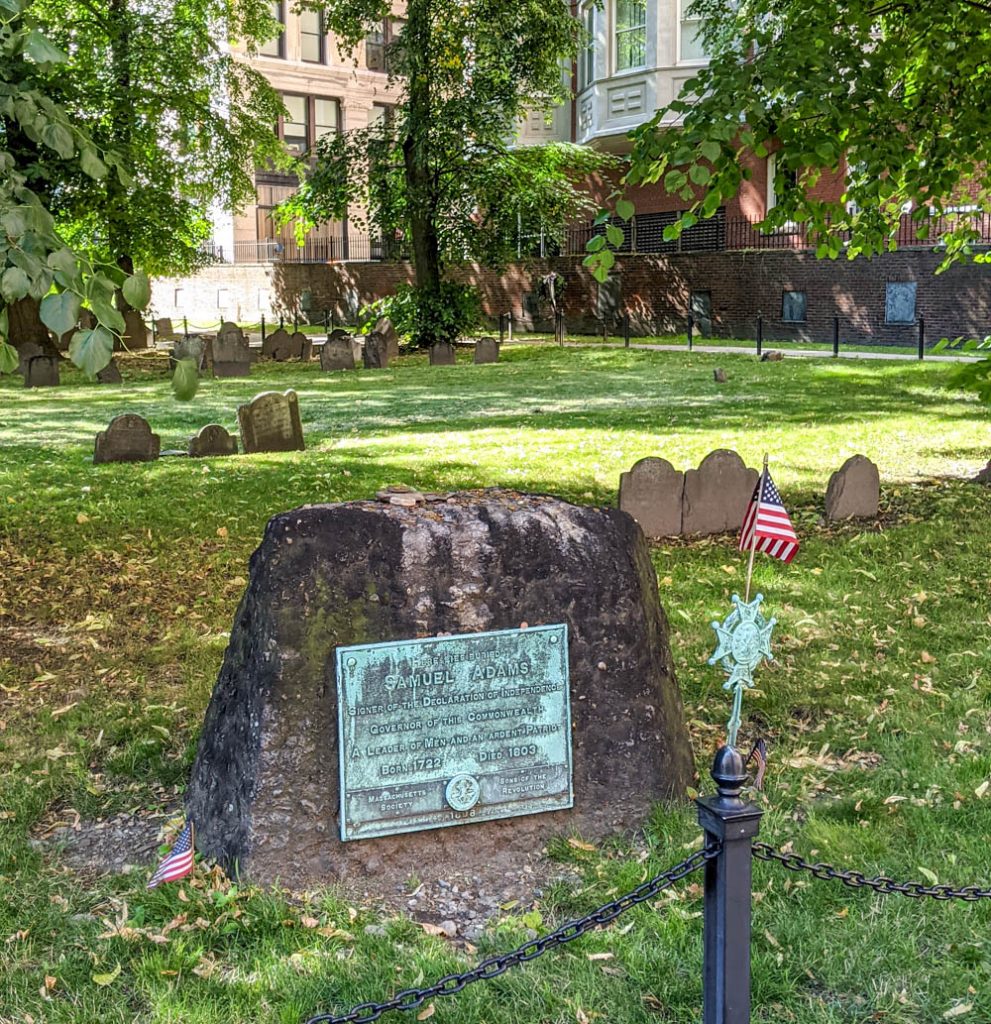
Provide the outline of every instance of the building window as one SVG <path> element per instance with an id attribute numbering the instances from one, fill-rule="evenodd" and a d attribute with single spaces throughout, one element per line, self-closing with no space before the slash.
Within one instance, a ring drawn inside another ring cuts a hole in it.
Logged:
<path id="1" fill-rule="evenodd" d="M 394 117 L 394 109 L 391 105 L 379 104 L 373 104 L 368 116 L 368 126 L 386 128 L 391 125 Z"/>
<path id="2" fill-rule="evenodd" d="M 174 308 L 180 308 L 185 304 L 186 296 L 185 289 L 181 288 L 176 288 L 174 291 Z"/>
<path id="3" fill-rule="evenodd" d="M 326 36 L 322 13 L 311 9 L 300 9 L 299 17 L 301 40 L 301 59 L 305 62 L 317 63 L 322 64 L 326 62 Z"/>
<path id="4" fill-rule="evenodd" d="M 782 321 L 787 322 L 802 323 L 806 321 L 807 301 L 807 294 L 803 291 L 783 291 L 782 296 Z"/>
<path id="5" fill-rule="evenodd" d="M 593 4 L 589 4 L 582 13 L 582 19 L 585 36 L 584 44 L 578 59 L 578 91 L 581 92 L 592 84 L 595 78 L 595 8 Z"/>
<path id="6" fill-rule="evenodd" d="M 283 94 L 282 98 L 288 113 L 279 121 L 278 132 L 279 136 L 293 155 L 301 157 L 314 148 L 318 141 L 328 135 L 338 133 L 340 125 L 340 108 L 338 100 L 318 97 Z"/>
<path id="7" fill-rule="evenodd" d="M 680 35 L 680 60 L 684 62 L 702 62 L 707 60 L 709 55 L 706 50 L 704 42 L 699 35 L 702 25 L 702 19 L 692 15 L 693 0 L 681 0 Z"/>
<path id="8" fill-rule="evenodd" d="M 217 309 L 227 309 L 230 305 L 230 294 L 229 289 L 224 288 L 218 289 L 217 296 Z"/>
<path id="9" fill-rule="evenodd" d="M 646 0 L 615 0 L 615 11 L 616 67 L 617 71 L 644 67 L 646 63 Z"/>
<path id="10" fill-rule="evenodd" d="M 893 324 L 914 324 L 916 320 L 916 308 L 917 286 L 916 282 L 886 282 L 886 323 Z"/>
<path id="11" fill-rule="evenodd" d="M 270 17 L 279 22 L 282 28 L 278 35 L 268 40 L 259 47 L 259 54 L 267 56 L 285 58 L 285 7 L 284 0 L 274 0 L 270 4 Z"/>
<path id="12" fill-rule="evenodd" d="M 770 155 L 767 159 L 767 185 L 766 208 L 768 212 L 777 206 L 780 198 L 788 192 L 797 188 L 798 182 L 797 171 L 783 167 L 778 167 L 778 153 Z"/>
<path id="13" fill-rule="evenodd" d="M 370 70 L 384 72 L 388 70 L 386 56 L 388 21 L 383 21 L 372 31 L 367 34 L 365 44 L 365 57 L 366 67 Z"/>

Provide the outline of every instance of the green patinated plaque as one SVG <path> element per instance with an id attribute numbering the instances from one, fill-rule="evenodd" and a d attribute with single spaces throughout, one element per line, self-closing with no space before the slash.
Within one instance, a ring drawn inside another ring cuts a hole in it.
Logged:
<path id="1" fill-rule="evenodd" d="M 337 650 L 342 841 L 360 839 L 569 808 L 573 805 L 567 626 L 560 625 L 346 647 Z"/>

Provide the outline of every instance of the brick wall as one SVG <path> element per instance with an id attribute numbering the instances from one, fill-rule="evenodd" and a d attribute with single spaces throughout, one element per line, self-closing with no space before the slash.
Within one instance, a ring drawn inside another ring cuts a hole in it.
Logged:
<path id="1" fill-rule="evenodd" d="M 810 253 L 788 251 L 711 253 L 619 257 L 612 282 L 602 289 L 583 268 L 579 257 L 514 264 L 499 272 L 468 265 L 455 275 L 479 287 L 485 311 L 493 318 L 512 309 L 519 328 L 550 330 L 550 307 L 536 296 L 540 279 L 552 269 L 565 277 L 562 299 L 568 331 L 593 334 L 600 331 L 599 313 L 630 315 L 634 334 L 684 333 L 691 293 L 709 292 L 712 336 L 753 338 L 760 313 L 766 340 L 831 341 L 834 315 L 839 316 L 842 343 L 914 345 L 918 332 L 917 323 L 886 323 L 886 285 L 890 282 L 916 282 L 916 314 L 924 317 L 929 342 L 945 337 L 991 335 L 991 265 L 965 264 L 935 276 L 941 257 L 927 251 L 906 249 L 869 260 L 818 260 Z M 359 306 L 412 279 L 411 267 L 400 263 L 225 265 L 208 268 L 192 279 L 157 279 L 152 303 L 157 315 L 205 323 L 225 318 L 248 322 L 280 315 L 319 318 L 332 309 L 338 321 L 350 320 Z M 782 292 L 804 292 L 807 318 L 802 322 L 788 323 L 782 319 Z"/>

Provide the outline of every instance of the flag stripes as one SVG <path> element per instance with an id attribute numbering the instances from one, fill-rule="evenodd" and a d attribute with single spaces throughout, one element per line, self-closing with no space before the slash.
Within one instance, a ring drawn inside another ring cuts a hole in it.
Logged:
<path id="1" fill-rule="evenodd" d="M 799 549 L 798 539 L 778 492 L 766 467 L 756 486 L 745 516 L 739 544 L 740 550 L 755 549 L 787 563 L 791 561 Z"/>
<path id="2" fill-rule="evenodd" d="M 194 863 L 194 842 L 193 825 L 191 821 L 186 824 L 168 855 L 161 863 L 148 883 L 147 888 L 154 888 L 163 883 L 177 880 L 183 878 L 192 871 Z"/>

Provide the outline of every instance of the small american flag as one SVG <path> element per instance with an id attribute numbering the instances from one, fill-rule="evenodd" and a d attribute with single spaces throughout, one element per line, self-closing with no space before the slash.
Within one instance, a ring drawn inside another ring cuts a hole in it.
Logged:
<path id="1" fill-rule="evenodd" d="M 194 832 L 193 821 L 186 824 L 168 855 L 159 866 L 148 883 L 147 888 L 154 888 L 164 882 L 170 882 L 183 878 L 192 871 L 194 862 Z"/>
<path id="2" fill-rule="evenodd" d="M 744 520 L 739 545 L 740 550 L 749 550 L 756 534 L 755 548 L 787 563 L 791 561 L 799 549 L 799 542 L 788 515 L 783 506 L 780 495 L 766 467 L 755 489 Z"/>
<path id="3" fill-rule="evenodd" d="M 766 742 L 763 738 L 759 738 L 755 743 L 747 759 L 746 764 L 749 765 L 752 760 L 756 761 L 757 769 L 754 784 L 758 790 L 762 790 L 764 778 L 767 766 L 767 747 Z"/>

